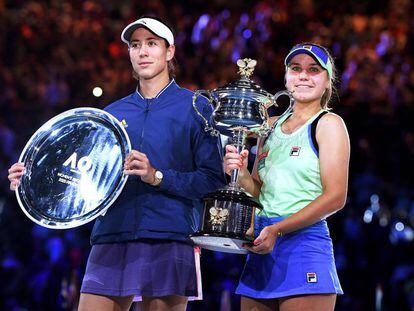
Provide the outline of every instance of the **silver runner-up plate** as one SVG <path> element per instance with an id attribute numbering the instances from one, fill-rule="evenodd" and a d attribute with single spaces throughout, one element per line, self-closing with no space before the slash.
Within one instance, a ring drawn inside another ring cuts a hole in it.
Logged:
<path id="1" fill-rule="evenodd" d="M 25 146 L 19 159 L 25 166 L 25 171 L 16 190 L 17 199 L 22 210 L 32 221 L 47 228 L 62 229 L 77 227 L 91 221 L 100 215 L 103 215 L 120 194 L 127 180 L 127 176 L 123 172 L 123 167 L 126 156 L 131 150 L 131 144 L 125 129 L 117 119 L 105 111 L 94 108 L 76 108 L 62 113 L 51 119 L 36 131 Z"/>

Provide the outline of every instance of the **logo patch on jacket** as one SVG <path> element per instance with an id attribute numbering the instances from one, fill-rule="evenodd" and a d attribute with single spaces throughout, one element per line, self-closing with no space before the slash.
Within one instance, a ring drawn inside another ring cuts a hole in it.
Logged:
<path id="1" fill-rule="evenodd" d="M 307 273 L 307 282 L 310 283 L 317 283 L 317 277 L 316 273 Z"/>
<path id="2" fill-rule="evenodd" d="M 128 127 L 128 125 L 125 119 L 122 119 L 121 124 L 124 128 Z"/>
<path id="3" fill-rule="evenodd" d="M 301 148 L 302 147 L 295 146 L 293 147 L 292 147 L 290 152 L 290 156 L 299 156 L 299 155 Z"/>

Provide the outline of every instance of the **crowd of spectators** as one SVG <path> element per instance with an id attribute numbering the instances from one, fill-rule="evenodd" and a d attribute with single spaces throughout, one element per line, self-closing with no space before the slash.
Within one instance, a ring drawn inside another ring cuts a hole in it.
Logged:
<path id="1" fill-rule="evenodd" d="M 351 165 L 348 202 L 343 210 L 329 219 L 339 274 L 345 293 L 337 302 L 337 310 L 414 310 L 414 160 L 414 8 L 410 0 L 320 1 L 309 0 L 207 1 L 99 1 L 95 0 L 29 1 L 0 1 L 0 144 L 0 310 L 71 310 L 75 308 L 80 282 L 89 250 L 90 225 L 63 231 L 45 229 L 30 222 L 19 209 L 14 194 L 8 190 L 7 169 L 18 157 L 27 140 L 46 121 L 60 112 L 77 107 L 89 106 L 102 108 L 115 99 L 128 95 L 135 87 L 126 47 L 120 40 L 120 33 L 125 25 L 142 15 L 154 14 L 168 20 L 175 30 L 177 49 L 177 82 L 191 89 L 213 89 L 237 78 L 236 60 L 242 56 L 259 60 L 253 77 L 264 89 L 274 93 L 283 88 L 283 58 L 294 43 L 310 41 L 325 45 L 332 50 L 339 70 L 339 79 L 332 110 L 344 118 L 350 132 L 351 144 Z M 190 310 L 238 310 L 239 298 L 233 294 L 242 268 L 243 256 L 203 251 L 202 258 L 204 301 L 189 303 Z M 98 85 L 104 91 L 101 97 L 92 96 L 92 89 Z"/>

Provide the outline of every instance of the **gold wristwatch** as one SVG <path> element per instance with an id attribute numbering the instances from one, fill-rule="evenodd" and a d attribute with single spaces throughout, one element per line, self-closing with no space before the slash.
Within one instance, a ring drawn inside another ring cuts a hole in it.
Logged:
<path id="1" fill-rule="evenodd" d="M 154 178 L 154 182 L 150 184 L 153 186 L 158 186 L 162 181 L 163 177 L 163 173 L 161 171 L 157 170 L 155 170 Z"/>

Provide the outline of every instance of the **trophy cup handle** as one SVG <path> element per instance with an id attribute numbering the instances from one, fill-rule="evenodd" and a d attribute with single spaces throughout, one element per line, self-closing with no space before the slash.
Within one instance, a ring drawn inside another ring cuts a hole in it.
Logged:
<path id="1" fill-rule="evenodd" d="M 206 97 L 211 105 L 215 108 L 217 107 L 214 104 L 215 102 L 211 95 L 209 91 L 203 90 L 198 90 L 194 93 L 192 102 L 194 110 L 195 110 L 198 115 L 203 121 L 205 124 L 204 130 L 207 132 L 211 132 L 209 133 L 213 136 L 219 137 L 219 131 L 218 131 L 211 126 L 208 121 L 200 112 L 197 107 L 196 102 L 197 98 L 201 95 Z"/>
<path id="2" fill-rule="evenodd" d="M 274 128 L 270 126 L 267 121 L 269 117 L 267 111 L 271 106 L 279 107 L 278 106 L 277 101 L 279 97 L 284 96 L 288 96 L 289 98 L 289 104 L 285 111 L 280 115 L 279 114 L 279 118 L 290 112 L 293 109 L 294 99 L 292 95 L 293 92 L 286 90 L 278 91 L 275 95 L 267 97 L 270 99 L 262 106 L 261 107 L 261 114 L 266 121 L 267 122 L 264 122 L 262 126 L 257 132 L 258 136 L 265 137 L 269 135 L 269 134 L 273 129 Z"/>
<path id="3" fill-rule="evenodd" d="M 279 97 L 284 95 L 289 97 L 289 102 L 290 100 L 289 107 L 286 109 L 289 110 L 293 104 L 294 100 L 293 95 L 292 97 L 293 92 L 287 90 L 283 90 L 278 92 L 273 96 L 273 105 L 277 106 L 277 101 Z"/>
<path id="4" fill-rule="evenodd" d="M 279 97 L 284 95 L 289 97 L 289 105 L 286 109 L 279 117 L 280 118 L 291 111 L 293 109 L 294 99 L 292 95 L 293 93 L 292 91 L 284 90 L 277 92 L 273 97 L 273 103 L 276 107 L 277 105 L 277 101 Z"/>

